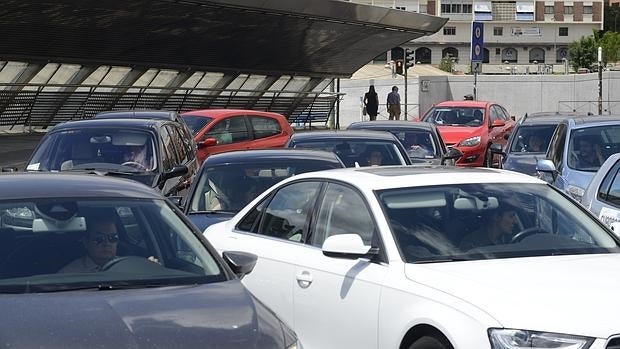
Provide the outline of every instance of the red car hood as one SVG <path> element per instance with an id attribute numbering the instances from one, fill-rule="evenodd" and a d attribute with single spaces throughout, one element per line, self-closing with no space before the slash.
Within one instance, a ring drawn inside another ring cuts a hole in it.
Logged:
<path id="1" fill-rule="evenodd" d="M 462 140 L 472 137 L 474 137 L 482 134 L 482 127 L 470 127 L 448 126 L 438 126 L 439 131 L 445 143 L 451 145 L 456 144 Z"/>

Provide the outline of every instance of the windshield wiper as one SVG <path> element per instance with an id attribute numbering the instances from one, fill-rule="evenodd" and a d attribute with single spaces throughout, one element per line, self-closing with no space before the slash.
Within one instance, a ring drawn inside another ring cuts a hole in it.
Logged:
<path id="1" fill-rule="evenodd" d="M 459 261 L 467 261 L 476 260 L 472 258 L 460 257 L 438 257 L 440 258 L 432 259 L 428 259 L 411 262 L 414 264 L 419 264 L 438 263 L 452 262 Z"/>
<path id="2" fill-rule="evenodd" d="M 237 212 L 238 211 L 226 210 L 204 210 L 202 211 L 194 211 L 189 213 L 192 214 L 214 214 L 225 213 L 229 213 L 236 214 Z"/>
<path id="3" fill-rule="evenodd" d="M 90 174 L 94 174 L 103 176 L 112 175 L 134 175 L 140 173 L 145 173 L 142 171 L 122 171 L 106 169 L 89 168 L 86 168 L 82 169 L 75 169 L 65 170 L 61 172 L 80 172 Z"/>

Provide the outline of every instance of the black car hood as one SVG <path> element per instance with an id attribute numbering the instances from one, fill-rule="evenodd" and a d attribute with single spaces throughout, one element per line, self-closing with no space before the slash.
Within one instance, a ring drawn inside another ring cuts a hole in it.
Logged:
<path id="1" fill-rule="evenodd" d="M 214 224 L 231 219 L 237 213 L 229 212 L 219 212 L 215 213 L 190 213 L 186 215 L 194 224 L 200 231 L 204 231 L 208 227 Z"/>
<path id="2" fill-rule="evenodd" d="M 534 154 L 528 155 L 522 154 L 516 155 L 508 154 L 504 163 L 503 164 L 504 169 L 522 173 L 530 175 L 536 175 L 537 173 L 536 168 L 537 160 L 541 159 L 545 159 L 545 154 Z"/>
<path id="3" fill-rule="evenodd" d="M 0 295 L 0 308 L 4 310 L 0 316 L 0 346 L 7 348 L 140 348 L 148 349 L 161 348 L 284 348 L 283 330 L 280 321 L 248 292 L 238 280 L 203 285 L 127 290 L 90 291 L 75 291 L 52 293 Z"/>

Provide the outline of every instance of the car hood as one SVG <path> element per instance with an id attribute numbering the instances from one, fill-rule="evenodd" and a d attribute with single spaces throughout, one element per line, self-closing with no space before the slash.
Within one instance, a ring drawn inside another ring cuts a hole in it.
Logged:
<path id="1" fill-rule="evenodd" d="M 477 136 L 482 134 L 482 127 L 471 127 L 449 126 L 438 126 L 439 131 L 445 143 L 450 145 L 459 143 L 462 140 L 472 137 Z"/>
<path id="2" fill-rule="evenodd" d="M 86 291 L 73 291 L 52 293 L 0 295 L 1 320 L 0 333 L 0 346 L 7 348 L 167 348 L 283 348 L 283 329 L 279 320 L 247 291 L 238 280 L 203 285 L 128 290 Z"/>
<path id="3" fill-rule="evenodd" d="M 545 159 L 545 154 L 533 154 L 529 155 L 523 154 L 515 154 L 511 153 L 506 156 L 506 160 L 503 164 L 503 169 L 509 170 L 526 174 L 531 175 L 537 175 L 536 167 L 537 161 L 541 159 Z"/>
<path id="4" fill-rule="evenodd" d="M 449 262 L 429 264 L 410 264 L 405 266 L 405 274 L 409 279 L 452 295 L 479 308 L 497 320 L 503 327 L 521 329 L 555 332 L 602 338 L 606 338 L 613 334 L 620 333 L 620 326 L 617 322 L 617 315 L 620 311 L 620 303 L 616 300 L 620 286 L 620 254 L 537 257 L 458 262 Z"/>
<path id="5" fill-rule="evenodd" d="M 190 213 L 186 215 L 194 224 L 200 231 L 204 231 L 208 227 L 214 224 L 221 222 L 226 221 L 232 218 L 237 213 L 229 212 L 224 212 L 220 211 L 215 213 Z"/>

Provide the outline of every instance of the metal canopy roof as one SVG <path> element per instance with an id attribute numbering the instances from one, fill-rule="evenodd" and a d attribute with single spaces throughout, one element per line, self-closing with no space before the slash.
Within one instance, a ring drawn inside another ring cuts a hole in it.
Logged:
<path id="1" fill-rule="evenodd" d="M 352 75 L 355 71 L 378 55 L 405 42 L 438 31 L 448 19 L 402 11 L 331 0 L 111 0 L 4 0 L 0 13 L 0 30 L 3 34 L 1 60 L 10 60 L 73 63 L 85 65 L 116 65 L 195 70 L 272 75 L 290 74 L 317 77 L 343 77 Z"/>

